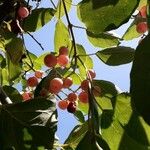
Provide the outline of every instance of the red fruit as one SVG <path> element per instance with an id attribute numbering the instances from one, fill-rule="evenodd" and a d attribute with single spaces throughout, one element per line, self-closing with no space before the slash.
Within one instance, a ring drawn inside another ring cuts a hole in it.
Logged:
<path id="1" fill-rule="evenodd" d="M 38 79 L 35 77 L 30 77 L 27 81 L 27 85 L 31 87 L 34 87 L 38 85 Z"/>
<path id="2" fill-rule="evenodd" d="M 79 100 L 83 103 L 88 103 L 88 93 L 84 91 L 82 91 L 78 96 Z"/>
<path id="3" fill-rule="evenodd" d="M 101 95 L 101 88 L 98 86 L 94 86 L 93 89 L 93 93 L 95 97 L 96 95 L 96 97 Z"/>
<path id="4" fill-rule="evenodd" d="M 89 80 L 83 80 L 81 83 L 81 89 L 87 91 L 89 86 L 89 82 L 90 84 Z"/>
<path id="5" fill-rule="evenodd" d="M 63 88 L 69 88 L 73 83 L 73 81 L 71 77 L 66 77 L 68 78 L 63 79 Z"/>
<path id="6" fill-rule="evenodd" d="M 61 47 L 60 47 L 59 51 L 59 55 L 68 55 L 69 51 L 67 47 L 63 46 Z"/>
<path id="7" fill-rule="evenodd" d="M 72 102 L 76 101 L 78 96 L 77 95 L 76 93 L 70 93 L 67 98 L 68 98 L 68 100 Z"/>
<path id="8" fill-rule="evenodd" d="M 60 92 L 60 91 L 63 87 L 63 83 L 62 79 L 58 78 L 55 78 L 51 80 L 50 83 L 50 92 L 54 94 L 56 94 Z"/>
<path id="9" fill-rule="evenodd" d="M 70 102 L 67 108 L 67 111 L 70 113 L 75 113 L 76 109 L 76 104 L 74 102 Z"/>
<path id="10" fill-rule="evenodd" d="M 136 29 L 138 33 L 145 33 L 147 30 L 148 29 L 147 24 L 146 22 L 141 22 L 140 24 L 139 22 L 136 26 Z"/>
<path id="11" fill-rule="evenodd" d="M 43 74 L 43 72 L 41 71 L 35 71 L 35 77 L 40 78 L 38 79 L 42 78 Z"/>
<path id="12" fill-rule="evenodd" d="M 88 77 L 92 78 L 92 79 L 96 77 L 96 74 L 94 70 L 93 69 L 89 69 L 88 72 Z"/>
<path id="13" fill-rule="evenodd" d="M 31 99 L 30 94 L 26 92 L 25 91 L 22 95 L 23 100 L 26 101 L 30 99 Z"/>
<path id="14" fill-rule="evenodd" d="M 48 67 L 52 67 L 56 66 L 57 62 L 57 60 L 56 56 L 53 55 L 53 54 L 49 54 L 45 56 L 44 60 L 44 64 Z"/>
<path id="15" fill-rule="evenodd" d="M 67 109 L 69 102 L 65 100 L 62 100 L 58 102 L 58 107 L 63 110 Z"/>
<path id="16" fill-rule="evenodd" d="M 141 17 L 146 18 L 147 16 L 147 6 L 146 5 L 142 7 L 139 12 L 141 16 Z"/>
<path id="17" fill-rule="evenodd" d="M 57 62 L 60 66 L 65 67 L 69 62 L 69 57 L 65 55 L 59 55 L 57 59 Z"/>
<path id="18" fill-rule="evenodd" d="M 43 88 L 40 92 L 40 96 L 45 97 L 49 94 L 48 93 L 47 89 Z"/>
<path id="19" fill-rule="evenodd" d="M 20 7 L 18 10 L 18 15 L 20 18 L 24 18 L 28 17 L 29 13 L 29 12 L 28 8 L 24 7 Z"/>

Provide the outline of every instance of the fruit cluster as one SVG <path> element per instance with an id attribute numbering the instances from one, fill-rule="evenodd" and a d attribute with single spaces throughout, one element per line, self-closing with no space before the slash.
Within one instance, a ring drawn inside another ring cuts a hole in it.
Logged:
<path id="1" fill-rule="evenodd" d="M 39 83 L 39 80 L 41 80 L 43 76 L 43 72 L 41 71 L 35 71 L 34 76 L 28 78 L 27 82 L 27 86 L 32 88 L 36 87 Z M 29 99 L 33 98 L 33 92 L 29 90 L 27 91 L 29 92 L 23 92 L 22 95 L 23 100 L 27 101 L 25 100 L 31 100 Z"/>
<path id="2" fill-rule="evenodd" d="M 147 21 L 146 23 L 147 13 L 147 6 L 143 6 L 139 11 L 138 16 L 137 14 L 137 19 L 136 30 L 138 33 L 142 33 L 142 34 L 146 32 L 148 30 Z"/>
<path id="3" fill-rule="evenodd" d="M 79 87 L 75 91 L 71 89 L 71 87 L 73 84 L 73 80 L 70 76 L 62 77 L 55 76 L 50 80 L 48 82 L 48 87 L 42 87 L 41 91 L 40 92 L 40 96 L 44 96 L 43 97 L 50 95 L 49 94 L 57 95 L 56 96 L 60 97 L 59 94 L 61 92 L 65 93 L 65 97 L 66 96 L 63 100 L 61 99 L 59 99 L 58 103 L 58 107 L 63 110 L 67 109 L 69 111 L 67 112 L 73 113 L 75 112 L 77 108 L 78 102 L 79 101 L 82 103 L 88 103 L 89 99 L 89 91 L 92 91 L 93 96 L 100 96 L 101 92 L 101 90 L 99 86 L 93 86 L 92 81 L 96 76 L 96 74 L 94 70 L 93 69 L 89 69 L 88 71 L 87 69 L 87 75 L 86 79 L 82 81 Z M 61 47 L 60 47 L 58 56 L 55 56 L 55 55 L 51 53 L 46 55 L 44 58 L 44 64 L 50 69 L 55 69 L 56 64 L 57 65 L 62 68 L 64 69 L 69 63 L 69 55 L 68 57 L 69 52 L 68 48 L 64 46 L 63 46 Z M 36 87 L 38 84 L 38 78 L 41 78 L 43 74 L 42 73 L 38 71 L 39 72 L 35 72 L 35 76 L 31 77 L 27 80 L 27 85 L 30 87 Z M 23 98 L 24 100 L 28 100 L 31 98 L 31 94 L 27 93 L 25 94 L 24 92 Z M 66 90 L 67 88 L 69 91 L 67 95 L 63 90 Z"/>

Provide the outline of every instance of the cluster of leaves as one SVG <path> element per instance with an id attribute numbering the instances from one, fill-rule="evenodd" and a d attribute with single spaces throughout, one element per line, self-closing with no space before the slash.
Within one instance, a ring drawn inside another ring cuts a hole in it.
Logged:
<path id="1" fill-rule="evenodd" d="M 30 0 L 27 2 L 23 0 L 11 0 L 7 1 L 0 0 L 0 78 L 1 87 L 7 95 L 12 100 L 12 104 L 4 104 L 0 105 L 0 149 L 5 150 L 12 148 L 19 150 L 37 149 L 41 150 L 46 149 L 53 149 L 56 145 L 59 147 L 59 144 L 54 144 L 56 142 L 55 135 L 57 127 L 57 118 L 56 101 L 55 97 L 40 97 L 39 92 L 44 85 L 48 80 L 47 79 L 53 78 L 56 71 L 63 77 L 70 76 L 73 80 L 74 84 L 79 85 L 87 76 L 87 70 L 93 68 L 93 64 L 92 57 L 87 54 L 86 50 L 80 43 L 76 43 L 73 28 L 79 27 L 71 23 L 68 15 L 73 3 L 71 0 L 67 1 L 63 0 L 58 1 L 56 5 L 52 0 L 53 8 L 42 8 L 38 7 L 40 1 L 36 0 L 32 2 L 37 4 L 35 8 L 31 8 L 30 4 Z M 144 63 L 148 63 L 150 59 L 147 57 L 143 59 L 142 64 L 138 64 L 141 60 L 137 59 L 134 63 L 132 74 L 131 98 L 129 93 L 119 93 L 113 83 L 103 80 L 94 80 L 91 82 L 101 88 L 101 96 L 93 98 L 89 88 L 89 103 L 83 104 L 79 102 L 77 111 L 73 115 L 78 119 L 79 123 L 72 131 L 66 140 L 64 145 L 60 145 L 60 149 L 73 150 L 80 150 L 84 149 L 91 150 L 99 150 L 101 148 L 105 150 L 109 149 L 113 150 L 120 149 L 120 150 L 129 149 L 148 150 L 150 146 L 150 138 L 149 134 L 150 128 L 146 117 L 149 116 L 148 106 L 148 102 L 140 106 L 143 95 L 145 94 L 143 89 L 142 96 L 140 94 L 140 99 L 136 104 L 137 95 L 147 84 L 146 99 L 150 99 L 148 93 L 149 88 L 148 79 L 144 78 L 144 84 L 140 83 L 142 88 L 138 88 L 139 84 L 138 81 L 141 80 L 143 75 L 146 76 L 149 72 L 149 67 Z M 121 46 L 121 42 L 125 40 L 131 40 L 144 34 L 136 31 L 137 19 L 133 14 L 137 8 L 139 9 L 147 4 L 147 0 L 118 0 L 110 1 L 88 0 L 82 0 L 77 6 L 77 13 L 80 20 L 84 23 L 87 36 L 90 43 L 102 49 L 93 54 L 104 63 L 111 66 L 116 66 L 132 62 L 136 54 L 137 58 L 144 56 L 145 53 L 135 54 L 135 50 L 130 47 Z M 47 54 L 46 52 L 38 57 L 27 49 L 24 40 L 24 35 L 29 34 L 42 49 L 44 47 L 34 38 L 30 32 L 35 32 L 41 28 L 47 23 L 51 21 L 54 17 L 57 21 L 55 28 L 54 45 L 55 49 L 54 52 L 57 56 L 59 52 L 59 48 L 63 46 L 68 47 L 69 51 L 69 56 L 71 63 L 64 69 L 58 66 L 54 68 L 46 70 L 47 74 L 41 81 L 34 92 L 33 100 L 23 102 L 21 94 L 17 91 L 16 86 L 18 83 L 22 85 L 22 90 L 25 91 L 28 89 L 26 80 L 27 78 L 27 73 L 32 73 L 43 68 L 44 64 L 44 58 Z M 32 9 L 31 14 L 26 18 L 19 21 L 22 30 L 18 33 L 14 33 L 11 26 L 11 22 L 16 18 L 16 10 L 18 10 L 18 4 Z M 117 37 L 108 31 L 118 28 L 129 20 L 133 16 L 133 22 L 122 37 Z M 142 47 L 146 48 L 148 42 L 142 42 L 138 49 Z M 139 66 L 142 72 L 138 77 L 133 75 L 138 74 Z M 66 16 L 67 26 L 63 21 L 62 16 Z M 2 97 L 0 91 L 0 100 L 7 97 Z M 146 108 L 146 116 L 143 110 Z M 88 121 L 84 118 L 88 115 Z M 130 103 L 132 98 L 134 104 Z M 145 117 L 140 117 L 140 114 Z"/>

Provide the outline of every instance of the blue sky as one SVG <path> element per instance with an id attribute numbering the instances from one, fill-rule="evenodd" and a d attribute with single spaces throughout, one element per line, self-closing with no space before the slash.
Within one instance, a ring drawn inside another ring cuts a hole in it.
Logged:
<path id="1" fill-rule="evenodd" d="M 131 67 L 131 63 L 129 64 L 119 66 L 115 67 L 108 66 L 102 63 L 99 59 L 94 56 L 93 55 L 94 64 L 94 68 L 96 71 L 97 76 L 96 77 L 97 79 L 101 79 L 110 81 L 117 85 L 122 91 L 129 91 L 129 83 L 130 83 L 129 79 L 129 75 Z M 53 19 L 51 22 L 46 25 L 41 29 L 34 33 L 33 34 L 36 39 L 41 43 L 45 50 L 44 52 L 49 51 L 53 51 L 54 49 L 54 33 L 55 25 L 57 20 Z M 58 121 L 59 119 L 57 135 L 60 139 L 60 143 L 64 141 L 71 130 L 77 122 L 74 118 L 73 115 L 68 113 L 69 112 L 59 110 L 58 112 L 59 114 Z M 95 47 L 88 42 L 85 32 L 83 29 L 79 29 L 75 28 L 74 31 L 76 42 L 79 43 L 84 46 L 87 51 L 87 53 L 91 53 L 95 52 L 101 48 Z M 39 55 L 43 52 L 37 44 L 38 43 L 35 43 L 33 39 L 27 35 L 26 38 L 26 44 L 29 50 L 30 51 L 38 55 Z M 76 10 L 76 6 L 75 8 L 74 5 L 69 14 L 72 24 L 80 26 L 84 26 L 83 25 L 77 18 L 77 16 L 75 12 Z M 136 38 L 135 40 L 128 42 L 124 42 L 121 44 L 128 46 L 134 47 L 134 49 L 137 45 L 138 41 Z M 129 24 L 124 25 L 119 29 L 115 32 L 121 36 L 127 28 L 127 27 L 131 23 L 127 23 Z M 46 7 L 50 6 L 50 2 L 49 0 L 42 1 L 42 6 Z M 65 22 L 65 17 L 64 20 Z"/>

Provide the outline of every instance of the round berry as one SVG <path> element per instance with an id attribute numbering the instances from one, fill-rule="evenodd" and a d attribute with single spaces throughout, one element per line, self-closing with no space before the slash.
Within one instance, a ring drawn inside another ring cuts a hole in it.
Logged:
<path id="1" fill-rule="evenodd" d="M 20 7 L 18 10 L 18 15 L 20 18 L 24 18 L 28 17 L 29 13 L 29 12 L 28 8 L 24 7 Z"/>
<path id="2" fill-rule="evenodd" d="M 62 79 L 58 78 L 55 78 L 51 80 L 50 83 L 50 92 L 54 94 L 56 94 L 60 92 L 60 91 L 63 87 L 63 83 Z"/>
<path id="3" fill-rule="evenodd" d="M 38 84 L 38 79 L 35 77 L 30 77 L 29 79 L 28 77 L 27 84 L 28 86 L 33 87 L 37 86 Z"/>
<path id="4" fill-rule="evenodd" d="M 73 83 L 73 81 L 71 77 L 66 77 L 68 78 L 64 78 L 63 81 L 63 88 L 69 88 Z"/>
<path id="5" fill-rule="evenodd" d="M 67 110 L 69 113 L 75 113 L 76 109 L 76 106 L 74 102 L 70 102 L 68 105 Z"/>
<path id="6" fill-rule="evenodd" d="M 146 22 L 140 22 L 142 23 L 138 23 L 136 26 L 136 31 L 139 33 L 145 33 L 147 30 L 148 29 L 147 24 Z"/>
<path id="7" fill-rule="evenodd" d="M 65 100 L 62 100 L 58 102 L 58 107 L 63 110 L 67 109 L 69 102 Z"/>
<path id="8" fill-rule="evenodd" d="M 67 98 L 68 98 L 68 100 L 72 102 L 76 101 L 78 97 L 76 93 L 70 93 Z"/>
<path id="9" fill-rule="evenodd" d="M 147 16 L 147 6 L 146 5 L 142 7 L 139 12 L 141 17 L 146 18 Z"/>
<path id="10" fill-rule="evenodd" d="M 23 100 L 26 101 L 31 99 L 30 94 L 28 92 L 24 92 L 22 95 Z"/>
<path id="11" fill-rule="evenodd" d="M 63 46 L 61 47 L 60 47 L 59 51 L 59 55 L 68 55 L 69 51 L 67 47 Z"/>
<path id="12" fill-rule="evenodd" d="M 78 96 L 79 100 L 83 103 L 88 103 L 88 93 L 84 91 L 82 91 Z"/>
<path id="13" fill-rule="evenodd" d="M 90 84 L 89 80 L 83 80 L 81 83 L 81 89 L 87 91 L 89 86 L 89 82 Z"/>
<path id="14" fill-rule="evenodd" d="M 57 63 L 57 59 L 56 56 L 55 56 L 52 54 L 47 54 L 44 59 L 44 64 L 48 67 L 55 67 Z"/>
<path id="15" fill-rule="evenodd" d="M 60 66 L 65 67 L 69 62 L 69 57 L 65 55 L 59 55 L 57 59 L 57 62 Z"/>
<path id="16" fill-rule="evenodd" d="M 40 96 L 45 97 L 48 95 L 48 90 L 44 88 L 42 88 L 42 90 L 40 92 Z"/>
<path id="17" fill-rule="evenodd" d="M 101 88 L 98 86 L 94 86 L 93 89 L 93 93 L 95 97 L 102 95 L 101 94 Z"/>
<path id="18" fill-rule="evenodd" d="M 89 69 L 88 72 L 88 77 L 92 78 L 92 79 L 96 77 L 96 74 L 94 70 L 93 69 Z"/>
<path id="19" fill-rule="evenodd" d="M 42 78 L 43 74 L 43 72 L 41 71 L 35 71 L 35 77 L 40 78 L 38 79 Z"/>

